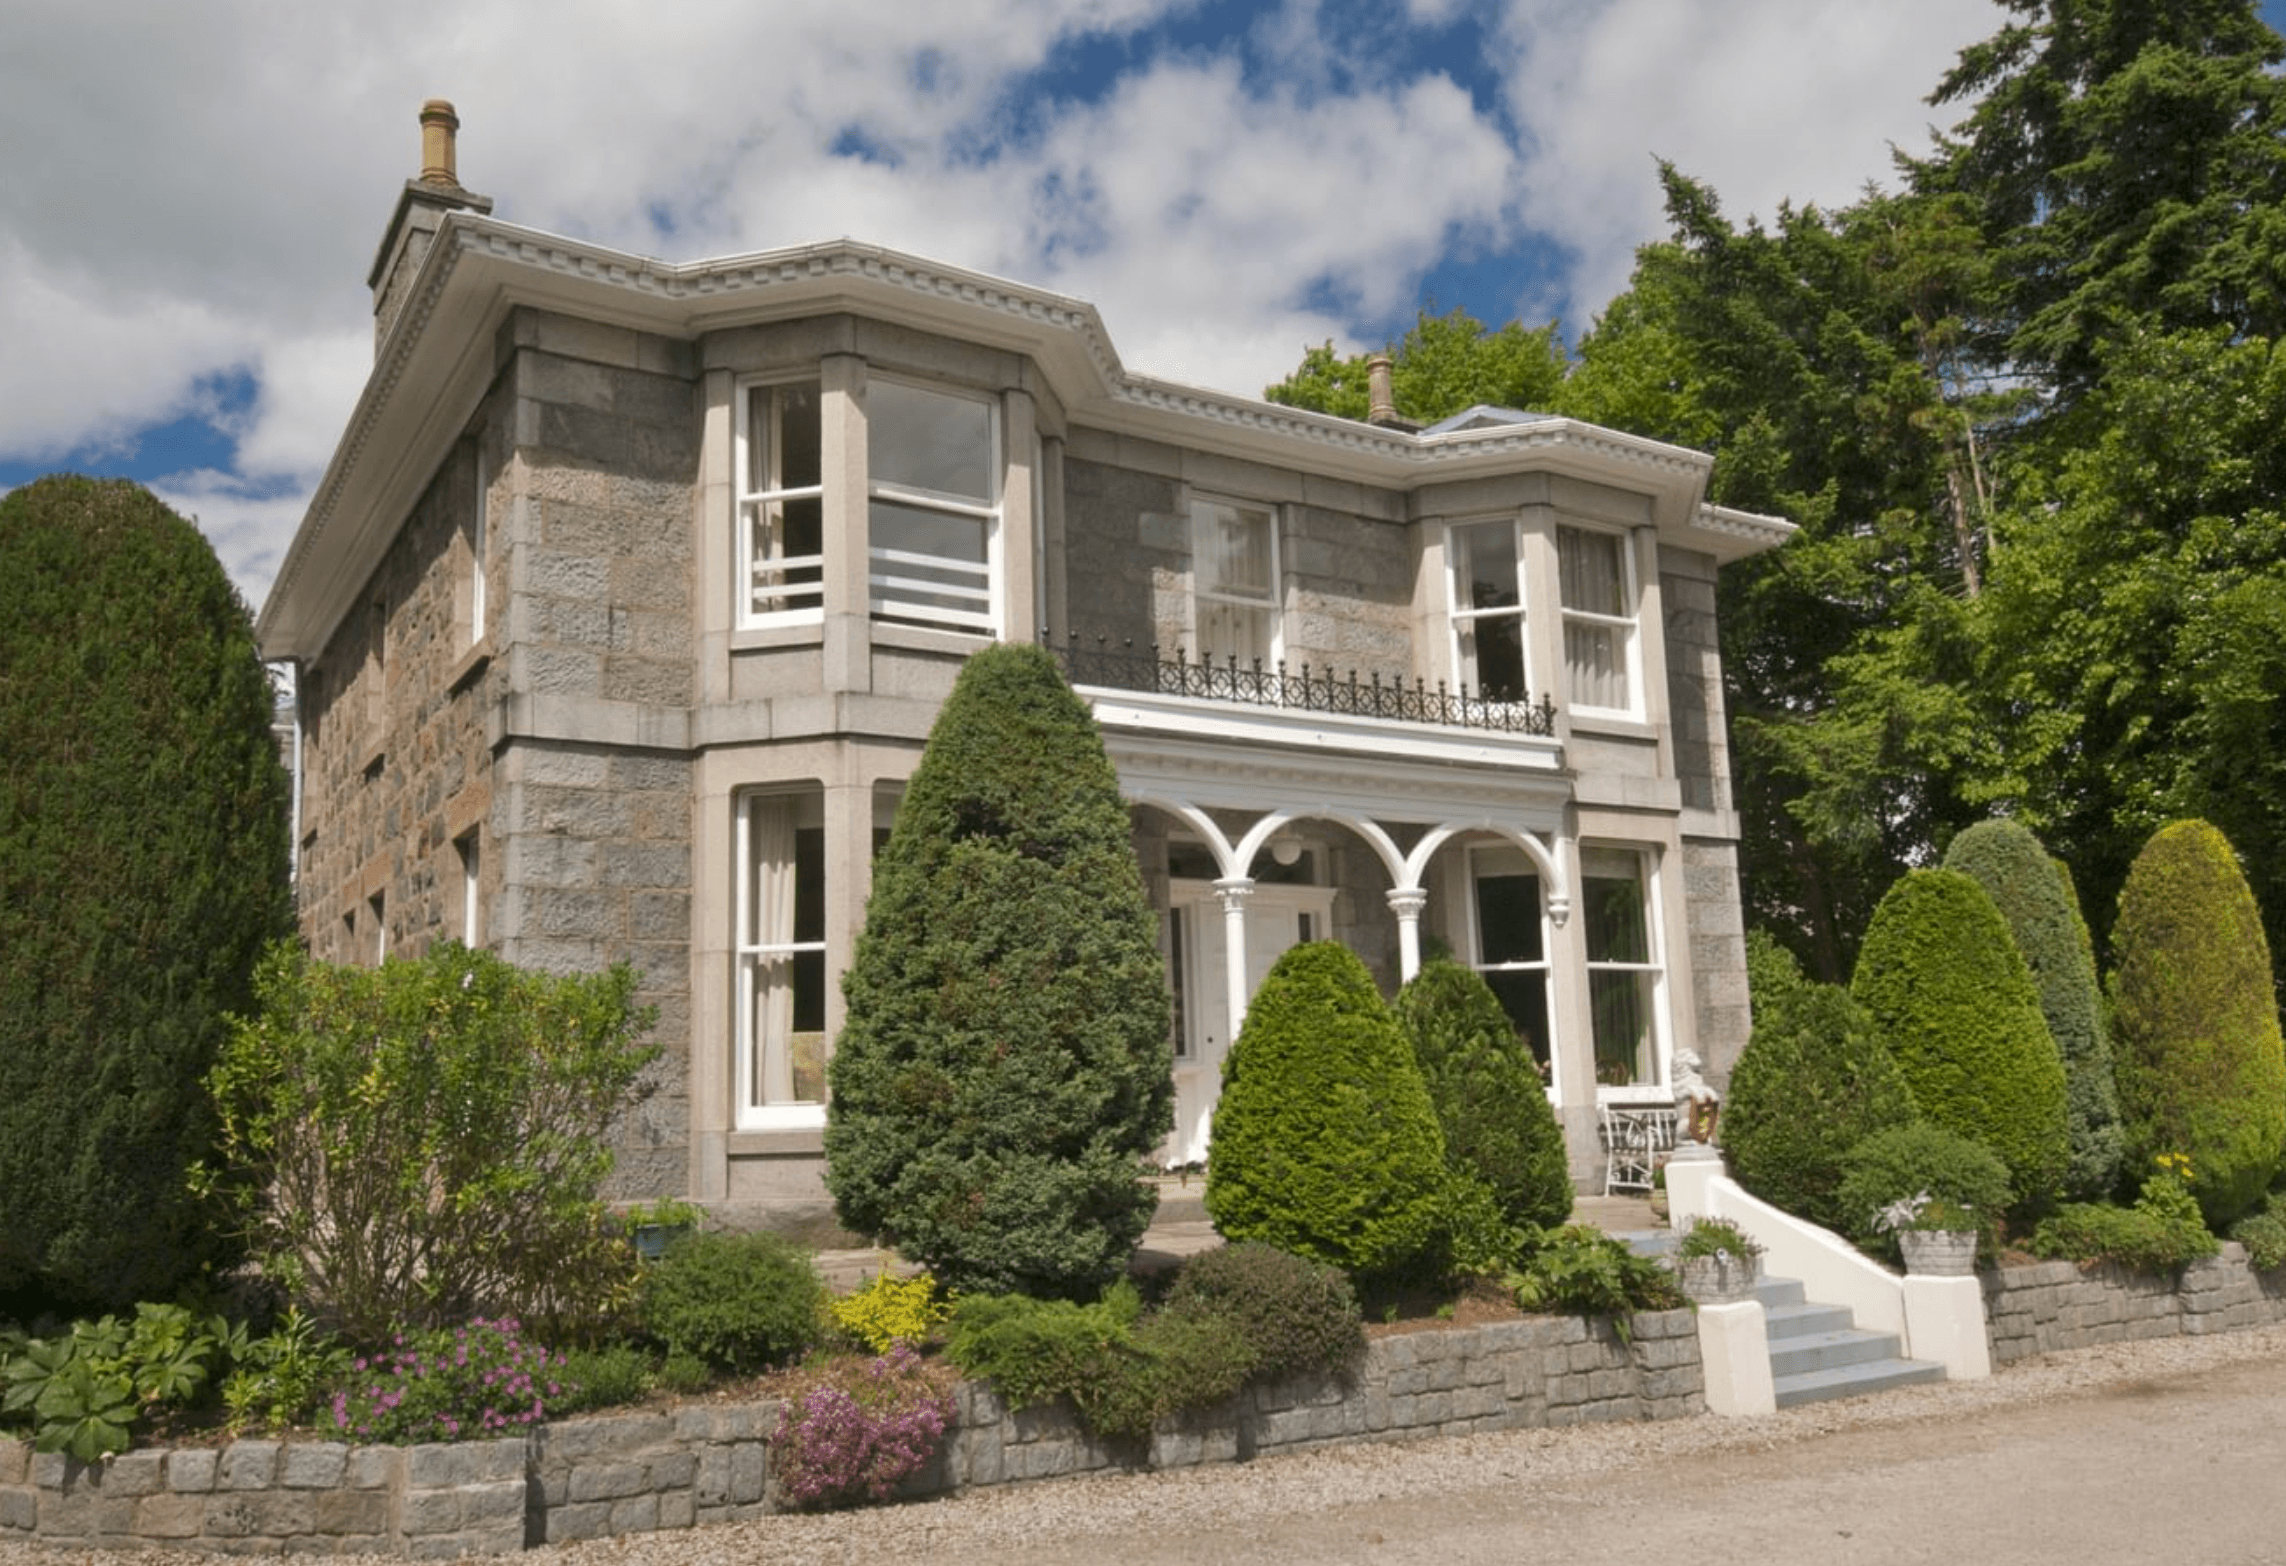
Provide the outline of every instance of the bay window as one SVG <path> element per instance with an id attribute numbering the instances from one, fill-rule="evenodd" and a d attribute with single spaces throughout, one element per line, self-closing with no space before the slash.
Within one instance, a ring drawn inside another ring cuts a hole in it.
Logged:
<path id="1" fill-rule="evenodd" d="M 821 481 L 821 399 L 818 381 L 747 387 L 745 418 L 739 445 L 739 581 L 746 584 L 739 611 L 741 624 L 782 623 L 816 618 L 823 603 L 823 491 Z"/>
<path id="2" fill-rule="evenodd" d="M 1456 640 L 1456 673 L 1458 684 L 1475 696 L 1498 702 L 1525 702 L 1529 686 L 1518 526 L 1512 519 L 1452 526 L 1448 534 L 1450 617 Z"/>
<path id="3" fill-rule="evenodd" d="M 999 522 L 1000 464 L 994 406 L 986 400 L 875 378 L 865 389 L 869 462 L 870 604 L 875 617 L 988 633 L 996 629 L 992 566 Z"/>
<path id="4" fill-rule="evenodd" d="M 1220 663 L 1235 658 L 1238 667 L 1273 669 L 1279 656 L 1278 622 L 1279 596 L 1276 514 L 1273 508 L 1194 498 L 1190 508 L 1193 578 L 1191 633 L 1200 659 Z"/>
<path id="5" fill-rule="evenodd" d="M 1656 1086 L 1662 1081 L 1659 1001 L 1663 970 L 1656 942 L 1655 882 L 1645 853 L 1629 849 L 1581 848 L 1582 904 L 1596 1079 L 1601 1087 Z"/>
<path id="6" fill-rule="evenodd" d="M 819 791 L 756 793 L 745 798 L 739 811 L 737 851 L 741 882 L 735 933 L 738 980 L 737 1094 L 741 1124 L 797 1123 L 815 1118 L 825 1096 L 827 965 L 823 799 Z"/>
<path id="7" fill-rule="evenodd" d="M 1571 705 L 1633 713 L 1637 707 L 1634 690 L 1635 593 L 1626 539 L 1621 535 L 1561 525 L 1557 530 L 1561 615 Z"/>

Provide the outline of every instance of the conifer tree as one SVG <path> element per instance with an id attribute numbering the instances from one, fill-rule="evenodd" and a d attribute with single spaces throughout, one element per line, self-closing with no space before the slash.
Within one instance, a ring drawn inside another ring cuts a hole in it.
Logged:
<path id="1" fill-rule="evenodd" d="M 227 1031 L 227 1015 L 251 1009 L 252 975 L 264 946 L 290 929 L 288 786 L 271 731 L 274 700 L 244 605 L 200 532 L 137 485 L 57 475 L 0 497 L 0 893 L 0 1290 L 24 1306 L 106 1310 L 169 1297 L 217 1254 L 185 1185 L 188 1167 L 210 1151 L 214 1126 L 201 1083 Z"/>
<path id="2" fill-rule="evenodd" d="M 845 1226 L 883 1239 L 957 1289 L 1084 1297 L 1121 1274 L 1157 1201 L 1139 1166 L 1173 1124 L 1169 1009 L 1162 959 L 1114 774 L 1090 715 L 1041 648 L 997 645 L 971 656 L 940 713 L 875 868 L 865 930 L 844 980 L 847 1014 L 830 1067 L 826 1178 Z"/>

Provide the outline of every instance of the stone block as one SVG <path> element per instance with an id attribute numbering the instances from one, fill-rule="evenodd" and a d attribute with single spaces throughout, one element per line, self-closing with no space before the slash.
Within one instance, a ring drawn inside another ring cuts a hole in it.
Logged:
<path id="1" fill-rule="evenodd" d="M 164 1488 L 164 1453 L 155 1449 L 120 1453 L 106 1464 L 101 1475 L 101 1490 L 113 1498 L 133 1498 L 157 1494 Z"/>
<path id="2" fill-rule="evenodd" d="M 603 1537 L 608 1532 L 611 1507 L 607 1501 L 548 1507 L 545 1513 L 543 1531 L 546 1542 L 557 1543 Z"/>
<path id="3" fill-rule="evenodd" d="M 717 1507 L 729 1503 L 733 1480 L 732 1476 L 731 1447 L 709 1446 L 697 1453 L 697 1468 L 693 1488 L 694 1498 L 699 1506 L 707 1508 Z"/>
<path id="4" fill-rule="evenodd" d="M 211 1449 L 187 1448 L 167 1453 L 165 1468 L 168 1488 L 178 1493 L 197 1494 L 213 1491 L 216 1484 L 220 1454 Z"/>
<path id="5" fill-rule="evenodd" d="M 581 1464 L 571 1472 L 566 1498 L 573 1502 L 616 1499 L 634 1494 L 645 1488 L 645 1472 L 642 1464 L 634 1461 L 606 1461 Z"/>
<path id="6" fill-rule="evenodd" d="M 613 1504 L 610 1515 L 610 1530 L 615 1535 L 656 1531 L 659 1525 L 658 1497 L 650 1492 L 625 1498 Z"/>
<path id="7" fill-rule="evenodd" d="M 37 1493 L 26 1487 L 11 1486 L 0 1489 L 0 1531 L 17 1531 L 28 1532 L 36 1528 L 38 1517 Z"/>
<path id="8" fill-rule="evenodd" d="M 461 1527 L 460 1488 L 446 1488 L 409 1490 L 399 1498 L 397 1513 L 398 1528 L 407 1536 L 447 1533 Z"/>
<path id="9" fill-rule="evenodd" d="M 348 1448 L 344 1443 L 320 1442 L 316 1443 L 291 1443 L 283 1449 L 280 1466 L 280 1483 L 290 1489 L 330 1489 L 341 1483 L 347 1467 Z"/>
<path id="10" fill-rule="evenodd" d="M 345 1467 L 344 1481 L 350 1488 L 362 1490 L 389 1488 L 403 1469 L 404 1454 L 401 1448 L 355 1447 L 348 1452 Z"/>
<path id="11" fill-rule="evenodd" d="M 687 1529 L 695 1525 L 696 1509 L 692 1494 L 686 1490 L 661 1495 L 657 1498 L 658 1510 L 656 1526 L 661 1530 Z"/>
<path id="12" fill-rule="evenodd" d="M 217 1478 L 220 1489 L 242 1491 L 266 1488 L 275 1483 L 279 1451 L 279 1442 L 262 1440 L 238 1440 L 223 1449 Z"/>
<path id="13" fill-rule="evenodd" d="M 29 1472 L 31 1451 L 29 1442 L 19 1440 L 0 1440 L 0 1486 L 26 1483 Z"/>
<path id="14" fill-rule="evenodd" d="M 459 1492 L 461 1517 L 464 1526 L 473 1527 L 522 1518 L 526 1511 L 527 1485 L 521 1478 L 510 1480 L 493 1479 L 463 1487 Z"/>
<path id="15" fill-rule="evenodd" d="M 767 1450 L 761 1443 L 742 1443 L 732 1448 L 729 1498 L 731 1503 L 740 1505 L 758 1503 L 764 1499 L 767 1477 Z"/>
<path id="16" fill-rule="evenodd" d="M 181 1539 L 195 1537 L 203 1530 L 206 1502 L 201 1496 L 163 1493 L 141 1497 L 135 1511 L 133 1528 L 136 1535 L 152 1539 Z"/>
<path id="17" fill-rule="evenodd" d="M 656 1490 L 689 1489 L 695 1480 L 698 1458 L 687 1450 L 669 1450 L 651 1455 L 646 1462 L 648 1487 Z"/>
<path id="18" fill-rule="evenodd" d="M 324 1536 L 382 1535 L 388 1528 L 388 1498 L 380 1492 L 368 1490 L 334 1489 L 316 1493 L 313 1498 L 314 1531 Z"/>

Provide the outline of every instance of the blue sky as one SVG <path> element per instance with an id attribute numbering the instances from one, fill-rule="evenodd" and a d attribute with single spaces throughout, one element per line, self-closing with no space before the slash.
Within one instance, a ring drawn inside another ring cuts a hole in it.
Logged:
<path id="1" fill-rule="evenodd" d="M 614 0 L 358 0 L 9 0 L 0 22 L 0 140 L 15 156 L 0 190 L 0 489 L 56 469 L 134 476 L 198 522 L 257 605 L 358 393 L 372 354 L 367 271 L 401 183 L 418 171 L 418 105 L 440 95 L 459 107 L 461 176 L 507 219 L 678 261 L 849 235 L 1077 295 L 1097 305 L 1131 369 L 1253 393 L 1322 340 L 1353 348 L 1396 336 L 1423 304 L 1582 329 L 1625 282 L 1633 248 L 1663 232 L 1653 165 L 1662 156 L 1712 183 L 1732 216 L 1769 213 L 1781 199 L 1843 203 L 1957 113 L 1921 101 L 1957 52 L 2001 23 L 1994 0 L 900 0 L 695 0 L 641 8 Z"/>

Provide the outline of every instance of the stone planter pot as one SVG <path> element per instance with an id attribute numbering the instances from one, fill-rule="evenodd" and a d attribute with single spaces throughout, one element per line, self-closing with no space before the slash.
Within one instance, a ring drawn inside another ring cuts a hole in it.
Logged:
<path id="1" fill-rule="evenodd" d="M 1897 1235 L 1907 1271 L 1910 1275 L 1965 1276 L 1974 1273 L 1978 1237 L 1974 1231 L 1946 1231 L 1904 1230 Z"/>
<path id="2" fill-rule="evenodd" d="M 1665 1222 L 1669 1217 L 1670 1211 L 1668 1193 L 1662 1186 L 1649 1191 L 1647 1198 L 1648 1204 L 1655 1218 Z"/>
<path id="3" fill-rule="evenodd" d="M 1743 1257 L 1722 1253 L 1682 1258 L 1678 1267 L 1681 1287 L 1688 1296 L 1700 1304 L 1719 1304 L 1736 1302 L 1751 1296 L 1761 1268 L 1758 1257 Z"/>

